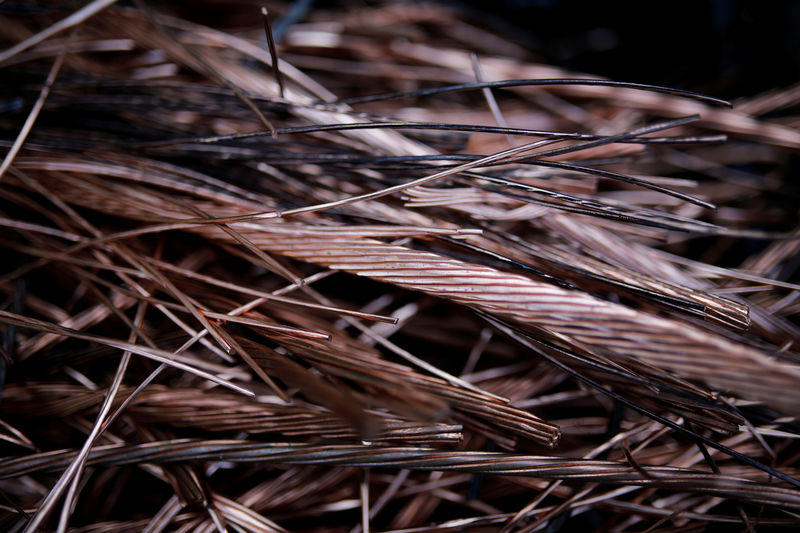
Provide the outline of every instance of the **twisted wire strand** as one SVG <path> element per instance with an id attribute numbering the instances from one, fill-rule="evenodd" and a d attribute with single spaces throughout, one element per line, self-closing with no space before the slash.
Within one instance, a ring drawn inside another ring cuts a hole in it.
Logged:
<path id="1" fill-rule="evenodd" d="M 646 313 L 581 292 L 564 289 L 549 283 L 452 258 L 374 239 L 348 236 L 304 234 L 300 239 L 290 234 L 270 232 L 270 227 L 284 227 L 280 219 L 230 225 L 256 246 L 268 252 L 366 277 L 443 298 L 533 327 L 572 346 L 613 359 L 637 358 L 650 365 L 672 371 L 686 378 L 701 380 L 720 391 L 763 402 L 788 414 L 800 414 L 800 368 L 773 359 L 763 352 L 688 324 Z M 126 201 L 123 188 L 115 195 L 115 184 L 106 182 L 99 188 L 95 179 L 83 174 L 59 174 L 55 176 L 45 172 L 39 178 L 66 200 L 116 215 L 147 220 L 156 208 L 174 209 L 166 199 L 143 188 L 138 189 L 137 203 Z M 189 230 L 216 241 L 231 242 L 231 237 L 216 227 L 199 225 Z M 223 208 L 228 212 L 243 211 L 247 206 L 228 204 Z M 152 202 L 144 202 L 149 193 Z"/>
<path id="2" fill-rule="evenodd" d="M 522 276 L 422 251 L 369 239 L 322 239 L 309 237 L 299 241 L 262 233 L 249 236 L 259 245 L 272 252 L 439 296 L 538 328 L 573 344 L 616 357 L 636 357 L 650 364 L 671 370 L 686 377 L 703 380 L 721 391 L 730 391 L 747 398 L 756 399 L 792 414 L 800 413 L 800 369 L 774 360 L 763 353 L 692 326 L 642 312 L 580 292 L 568 290 Z"/>
<path id="3" fill-rule="evenodd" d="M 176 439 L 138 444 L 115 444 L 94 447 L 88 458 L 87 466 L 117 466 L 142 463 L 168 463 L 203 460 L 234 462 L 256 462 L 272 464 L 344 466 L 364 468 L 397 468 L 483 474 L 522 476 L 542 479 L 576 481 L 648 486 L 684 491 L 697 491 L 712 495 L 796 509 L 800 509 L 800 492 L 793 490 L 725 475 L 678 467 L 632 465 L 622 462 L 525 455 L 495 452 L 447 451 L 416 447 L 381 447 L 350 445 L 316 445 L 281 443 L 259 443 L 231 440 Z M 59 450 L 0 460 L 0 478 L 9 478 L 44 471 L 56 471 L 66 467 L 76 454 L 75 450 Z"/>

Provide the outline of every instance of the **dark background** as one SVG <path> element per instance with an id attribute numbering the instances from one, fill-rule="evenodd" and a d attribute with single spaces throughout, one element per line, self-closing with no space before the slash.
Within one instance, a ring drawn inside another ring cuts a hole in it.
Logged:
<path id="1" fill-rule="evenodd" d="M 696 90 L 728 98 L 753 95 L 766 90 L 785 87 L 800 81 L 800 1 L 784 0 L 756 2 L 733 0 L 654 1 L 500 0 L 472 0 L 442 2 L 466 11 L 470 17 L 516 41 L 554 65 L 620 80 L 657 84 Z"/>

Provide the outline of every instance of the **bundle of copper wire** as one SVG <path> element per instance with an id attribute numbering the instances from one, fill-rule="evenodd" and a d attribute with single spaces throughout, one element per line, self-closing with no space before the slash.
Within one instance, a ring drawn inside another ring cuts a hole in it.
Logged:
<path id="1" fill-rule="evenodd" d="M 535 62 L 529 51 L 449 7 L 401 4 L 310 11 L 280 32 L 269 23 L 290 16 L 292 5 L 218 4 L 153 6 L 96 0 L 82 5 L 31 2 L 0 11 L 0 145 L 0 336 L 0 526 L 7 531 L 517 531 L 595 529 L 618 531 L 779 528 L 800 526 L 800 426 L 799 282 L 797 200 L 784 181 L 800 143 L 797 116 L 800 88 L 790 87 L 730 102 L 694 92 L 606 79 Z"/>

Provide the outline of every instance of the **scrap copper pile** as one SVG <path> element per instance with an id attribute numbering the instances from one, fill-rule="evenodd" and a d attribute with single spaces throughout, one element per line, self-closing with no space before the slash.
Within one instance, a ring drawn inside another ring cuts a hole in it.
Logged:
<path id="1" fill-rule="evenodd" d="M 157 3 L 97 1 L 0 4 L 0 226 L 0 528 L 6 531 L 249 531 L 623 531 L 768 530 L 800 526 L 800 366 L 798 189 L 787 179 L 797 161 L 800 87 L 784 87 L 731 102 L 693 92 L 610 80 L 541 63 L 530 51 L 453 7 L 397 3 L 313 8 L 287 25 L 296 4 L 261 5 L 253 2 Z"/>

